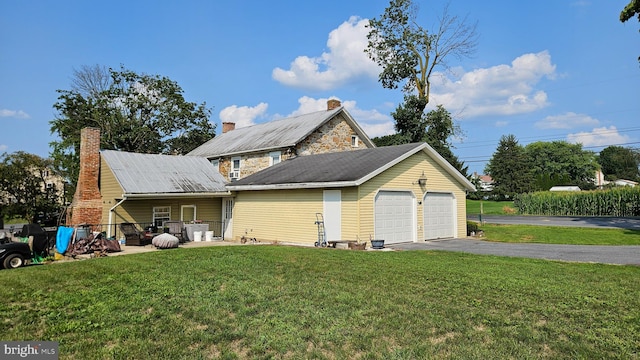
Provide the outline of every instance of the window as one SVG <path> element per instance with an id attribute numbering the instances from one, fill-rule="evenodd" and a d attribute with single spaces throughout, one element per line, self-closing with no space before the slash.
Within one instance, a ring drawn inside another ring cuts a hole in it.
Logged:
<path id="1" fill-rule="evenodd" d="M 212 159 L 214 160 L 210 160 L 211 164 L 213 165 L 215 169 L 219 171 L 220 160 L 218 159 Z"/>
<path id="2" fill-rule="evenodd" d="M 351 138 L 351 146 L 354 147 L 358 147 L 359 145 L 359 140 L 358 136 L 354 135 L 352 135 Z"/>
<path id="3" fill-rule="evenodd" d="M 279 151 L 275 152 L 270 152 L 269 155 L 269 166 L 271 166 L 277 164 L 281 161 L 281 152 Z"/>
<path id="4" fill-rule="evenodd" d="M 171 207 L 168 206 L 164 207 L 153 207 L 153 223 L 155 226 L 162 227 L 164 222 L 169 220 L 171 219 L 170 212 L 170 208 Z"/>
<path id="5" fill-rule="evenodd" d="M 234 157 L 231 159 L 232 165 L 232 170 L 235 171 L 240 171 L 241 159 L 240 157 Z"/>
<path id="6" fill-rule="evenodd" d="M 48 189 L 52 189 L 54 188 L 54 184 L 52 183 L 46 183 L 46 188 Z"/>

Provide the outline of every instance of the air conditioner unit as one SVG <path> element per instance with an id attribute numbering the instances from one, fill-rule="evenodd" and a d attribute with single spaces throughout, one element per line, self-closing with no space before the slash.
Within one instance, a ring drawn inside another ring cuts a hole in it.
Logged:
<path id="1" fill-rule="evenodd" d="M 229 172 L 229 179 L 232 180 L 238 180 L 240 178 L 240 174 L 239 171 L 233 171 Z"/>

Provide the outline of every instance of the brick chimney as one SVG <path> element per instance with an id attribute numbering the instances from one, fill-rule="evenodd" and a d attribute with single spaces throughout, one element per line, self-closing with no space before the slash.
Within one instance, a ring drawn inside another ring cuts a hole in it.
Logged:
<path id="1" fill-rule="evenodd" d="M 92 224 L 100 224 L 102 219 L 102 203 L 100 191 L 98 186 L 99 182 L 100 164 L 100 128 L 84 128 L 81 130 L 80 145 L 80 164 L 79 175 L 75 194 L 71 206 L 71 217 L 67 219 L 67 225 Z"/>
<path id="2" fill-rule="evenodd" d="M 223 121 L 222 126 L 223 124 L 222 131 L 223 134 L 229 131 L 231 131 L 235 129 L 235 125 L 237 125 L 233 122 L 224 122 Z"/>
<path id="3" fill-rule="evenodd" d="M 327 102 L 327 109 L 328 111 L 333 110 L 340 107 L 341 106 L 341 102 L 339 100 L 335 99 L 329 99 Z"/>

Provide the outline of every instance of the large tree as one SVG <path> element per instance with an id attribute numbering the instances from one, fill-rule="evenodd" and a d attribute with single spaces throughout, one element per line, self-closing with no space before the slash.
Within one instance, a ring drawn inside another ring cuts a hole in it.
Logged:
<path id="1" fill-rule="evenodd" d="M 594 187 L 595 174 L 599 167 L 594 153 L 583 149 L 581 144 L 571 144 L 565 141 L 544 142 L 540 141 L 526 145 L 525 150 L 531 164 L 532 170 L 535 178 L 541 179 L 546 175 L 553 175 L 565 182 L 569 181 L 570 183 L 561 185 L 576 185 L 584 189 L 589 189 Z"/>
<path id="2" fill-rule="evenodd" d="M 468 166 L 465 166 L 464 162 L 460 161 L 456 155 L 455 156 L 451 149 L 453 146 L 450 141 L 450 138 L 460 136 L 461 132 L 460 128 L 455 124 L 451 115 L 442 105 L 438 105 L 436 109 L 428 112 L 426 116 L 427 131 L 424 136 L 425 141 L 432 147 L 463 175 L 467 177 Z"/>
<path id="3" fill-rule="evenodd" d="M 0 155 L 0 203 L 2 211 L 0 217 L 17 218 L 33 221 L 38 213 L 50 214 L 58 211 L 63 200 L 59 196 L 61 189 L 57 189 L 55 184 L 45 185 L 45 174 L 52 169 L 51 160 L 42 158 L 36 155 L 19 151 L 14 153 Z"/>
<path id="4" fill-rule="evenodd" d="M 94 66 L 75 70 L 70 90 L 58 90 L 59 96 L 54 108 L 58 111 L 58 116 L 50 122 L 52 133 L 57 135 L 61 140 L 52 142 L 52 156 L 55 166 L 72 184 L 76 184 L 79 167 L 79 156 L 80 130 L 85 127 L 98 127 L 101 131 L 101 148 L 143 153 L 185 154 L 215 136 L 215 125 L 209 122 L 211 110 L 207 108 L 205 103 L 198 104 L 184 100 L 182 88 L 175 82 L 166 77 L 138 74 L 123 67 L 118 70 L 109 69 L 107 80 L 104 67 Z"/>
<path id="5" fill-rule="evenodd" d="M 450 15 L 446 6 L 436 30 L 432 33 L 417 23 L 416 18 L 418 9 L 412 0 L 391 0 L 389 5 L 379 18 L 374 18 L 369 21 L 368 47 L 364 52 L 383 69 L 379 76 L 379 80 L 385 88 L 394 89 L 403 83 L 405 94 L 416 94 L 423 103 L 416 103 L 421 113 L 429 102 L 431 84 L 430 78 L 434 70 L 440 67 L 447 69 L 448 65 L 447 60 L 452 57 L 460 59 L 471 55 L 475 50 L 477 43 L 476 23 L 469 24 L 466 18 Z"/>
<path id="6" fill-rule="evenodd" d="M 600 165 L 606 180 L 610 180 L 625 179 L 635 181 L 640 181 L 640 151 L 619 146 L 610 146 L 600 151 L 597 160 Z"/>
<path id="7" fill-rule="evenodd" d="M 475 50 L 477 42 L 476 24 L 468 24 L 467 19 L 450 15 L 446 6 L 434 32 L 430 32 L 416 21 L 418 9 L 413 0 L 391 0 L 381 17 L 370 19 L 369 24 L 368 45 L 364 52 L 383 69 L 378 78 L 384 88 L 395 89 L 401 86 L 405 94 L 403 103 L 399 105 L 393 115 L 397 134 L 374 139 L 376 145 L 390 145 L 414 142 L 426 141 L 428 131 L 432 139 L 434 130 L 429 129 L 430 125 L 424 111 L 430 100 L 431 83 L 430 79 L 435 69 L 448 69 L 448 60 L 452 57 L 460 59 L 471 55 Z M 434 136 L 438 138 L 447 138 L 458 130 L 452 120 L 449 127 L 436 127 L 444 133 Z M 452 163 L 453 155 L 446 141 L 446 150 L 439 146 L 439 152 Z M 465 169 L 461 164 L 453 164 L 460 170 Z"/>
<path id="8" fill-rule="evenodd" d="M 514 135 L 510 134 L 502 136 L 495 152 L 485 168 L 485 172 L 491 176 L 493 180 L 493 192 L 499 199 L 512 198 L 516 195 L 528 192 L 532 190 L 533 178 L 530 165 L 524 148 L 518 142 Z"/>

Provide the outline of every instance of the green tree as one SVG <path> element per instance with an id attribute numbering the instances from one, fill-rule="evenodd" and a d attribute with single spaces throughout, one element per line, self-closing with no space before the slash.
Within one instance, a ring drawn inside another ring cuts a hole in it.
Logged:
<path id="1" fill-rule="evenodd" d="M 629 20 L 633 17 L 636 16 L 639 22 L 640 20 L 640 1 L 638 0 L 631 0 L 620 13 L 620 21 L 624 23 L 625 22 Z M 640 63 L 640 57 L 639 55 L 638 60 Z"/>
<path id="2" fill-rule="evenodd" d="M 491 176 L 493 180 L 493 192 L 499 199 L 512 198 L 516 195 L 528 192 L 532 190 L 533 177 L 525 150 L 518 142 L 514 135 L 511 134 L 502 136 L 495 152 L 485 168 L 485 172 Z"/>
<path id="3" fill-rule="evenodd" d="M 426 116 L 426 120 L 427 130 L 424 136 L 424 140 L 432 147 L 463 175 L 467 177 L 468 166 L 464 166 L 464 162 L 460 161 L 456 155 L 454 155 L 451 149 L 453 146 L 450 141 L 450 138 L 460 136 L 461 132 L 460 128 L 455 124 L 451 115 L 442 105 L 438 105 L 436 109 L 428 112 Z"/>
<path id="4" fill-rule="evenodd" d="M 525 150 L 530 162 L 534 177 L 541 177 L 544 175 L 554 175 L 561 179 L 568 179 L 572 183 L 563 185 L 576 185 L 583 189 L 589 189 L 594 188 L 594 180 L 596 172 L 599 167 L 594 152 L 583 150 L 581 144 L 571 144 L 565 141 L 541 142 L 529 143 L 525 148 Z"/>
<path id="5" fill-rule="evenodd" d="M 640 152 L 632 149 L 619 146 L 610 146 L 600 151 L 597 160 L 600 165 L 606 180 L 610 180 L 625 179 L 635 181 L 640 181 L 640 173 L 639 169 L 640 165 Z"/>
<path id="6" fill-rule="evenodd" d="M 412 0 L 391 0 L 389 5 L 379 18 L 374 18 L 369 21 L 368 45 L 364 52 L 383 69 L 378 78 L 384 88 L 394 89 L 404 82 L 403 90 L 407 94 L 417 93 L 417 97 L 423 101 L 416 106 L 422 106 L 421 113 L 429 102 L 431 84 L 430 78 L 434 70 L 439 67 L 448 68 L 447 60 L 451 57 L 462 58 L 467 57 L 475 52 L 477 41 L 476 24 L 468 24 L 467 19 L 450 15 L 446 6 L 435 32 L 430 32 L 418 24 L 416 20 L 418 9 Z"/>
<path id="7" fill-rule="evenodd" d="M 25 219 L 32 222 L 39 212 L 50 214 L 58 211 L 63 200 L 58 196 L 59 190 L 52 183 L 48 188 L 45 183 L 45 173 L 52 170 L 52 162 L 48 159 L 44 159 L 39 156 L 19 151 L 11 154 L 3 153 L 0 157 L 0 202 L 2 210 L 2 217 Z"/>
<path id="8" fill-rule="evenodd" d="M 185 154 L 215 136 L 215 125 L 209 122 L 211 110 L 207 108 L 205 103 L 198 104 L 184 100 L 182 88 L 175 82 L 166 77 L 138 74 L 123 67 L 119 70 L 109 69 L 109 80 L 105 79 L 104 67 L 84 67 L 74 72 L 71 90 L 58 90 L 59 96 L 54 108 L 58 111 L 58 116 L 50 122 L 50 131 L 61 139 L 51 143 L 52 149 L 51 156 L 57 169 L 74 185 L 77 181 L 79 161 L 80 130 L 85 127 L 96 127 L 101 129 L 101 148 L 143 153 Z"/>
<path id="9" fill-rule="evenodd" d="M 428 117 L 423 113 L 430 100 L 431 76 L 436 68 L 448 69 L 447 60 L 452 57 L 461 58 L 470 56 L 475 50 L 477 43 L 476 24 L 468 24 L 467 19 L 450 15 L 446 6 L 435 32 L 430 32 L 416 22 L 418 8 L 412 0 L 391 0 L 384 12 L 379 18 L 374 18 L 369 21 L 368 45 L 364 52 L 383 69 L 378 78 L 384 88 L 395 89 L 402 84 L 405 95 L 403 103 L 399 105 L 393 115 L 397 134 L 373 140 L 377 144 L 392 145 L 413 142 L 428 141 L 444 157 L 466 176 L 466 169 L 452 153 L 448 142 L 432 143 L 427 139 L 448 139 L 450 135 L 455 133 L 456 129 L 451 120 L 449 127 L 430 126 Z M 433 135 L 437 128 L 442 134 Z"/>

